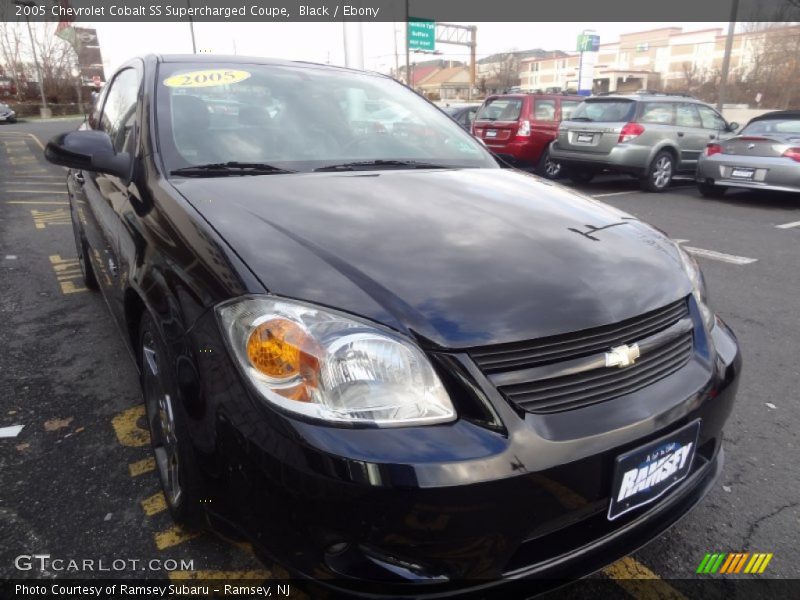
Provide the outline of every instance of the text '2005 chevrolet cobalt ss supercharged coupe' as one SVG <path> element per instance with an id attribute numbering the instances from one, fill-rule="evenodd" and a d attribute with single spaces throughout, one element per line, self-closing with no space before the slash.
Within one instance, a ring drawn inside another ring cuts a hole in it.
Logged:
<path id="1" fill-rule="evenodd" d="M 298 574 L 346 587 L 370 580 L 418 595 L 521 579 L 569 578 L 587 574 L 640 547 L 685 515 L 709 490 L 722 469 L 722 427 L 733 406 L 741 361 L 735 336 L 708 306 L 702 276 L 693 259 L 657 230 L 622 212 L 547 181 L 500 167 L 486 148 L 430 103 L 388 77 L 333 67 L 238 57 L 150 56 L 127 63 L 111 79 L 85 127 L 53 138 L 45 151 L 49 161 L 69 167 L 68 187 L 77 248 L 87 285 L 101 289 L 137 360 L 157 468 L 172 517 L 189 524 L 205 516 L 236 527 L 256 548 Z M 385 109 L 411 116 L 390 123 L 373 117 Z"/>

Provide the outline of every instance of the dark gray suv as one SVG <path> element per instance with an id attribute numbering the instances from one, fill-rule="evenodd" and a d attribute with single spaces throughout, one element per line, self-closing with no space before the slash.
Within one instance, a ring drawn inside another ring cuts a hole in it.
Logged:
<path id="1" fill-rule="evenodd" d="M 565 167 L 567 176 L 578 182 L 587 182 L 600 172 L 605 171 L 628 174 L 640 178 L 644 189 L 653 192 L 665 191 L 675 173 L 683 172 L 694 174 L 698 160 L 708 143 L 729 137 L 739 126 L 735 123 L 729 123 L 712 107 L 689 96 L 649 93 L 643 94 L 598 96 L 587 98 L 573 113 L 570 118 L 560 124 L 558 135 L 550 150 L 551 157 Z"/>

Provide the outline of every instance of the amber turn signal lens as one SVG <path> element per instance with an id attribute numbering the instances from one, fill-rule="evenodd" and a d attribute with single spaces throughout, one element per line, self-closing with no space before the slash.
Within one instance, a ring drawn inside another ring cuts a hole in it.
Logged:
<path id="1" fill-rule="evenodd" d="M 250 335 L 247 344 L 247 355 L 252 365 L 265 375 L 277 379 L 289 379 L 299 374 L 304 353 L 303 349 L 308 341 L 308 337 L 301 327 L 292 321 L 280 318 L 275 318 L 258 325 Z"/>

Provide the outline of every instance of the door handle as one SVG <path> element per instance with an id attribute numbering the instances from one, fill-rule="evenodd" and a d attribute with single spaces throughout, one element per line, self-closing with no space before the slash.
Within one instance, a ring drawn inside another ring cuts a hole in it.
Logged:
<path id="1" fill-rule="evenodd" d="M 677 132 L 677 136 L 680 137 L 684 137 L 684 132 Z"/>
<path id="2" fill-rule="evenodd" d="M 709 137 L 709 139 L 713 140 L 716 139 L 716 135 L 714 134 L 710 134 Z"/>
<path id="3" fill-rule="evenodd" d="M 77 171 L 74 175 L 74 179 L 79 185 L 83 185 L 85 183 L 85 179 L 82 173 Z"/>

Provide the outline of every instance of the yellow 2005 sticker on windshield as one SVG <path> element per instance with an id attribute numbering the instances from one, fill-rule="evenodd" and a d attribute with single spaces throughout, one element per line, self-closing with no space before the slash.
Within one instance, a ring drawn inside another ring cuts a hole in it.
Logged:
<path id="1" fill-rule="evenodd" d="M 196 71 L 171 76 L 163 81 L 164 85 L 168 87 L 185 88 L 191 88 L 210 87 L 226 85 L 240 82 L 247 79 L 251 76 L 250 72 L 239 70 L 213 69 L 208 70 Z"/>

